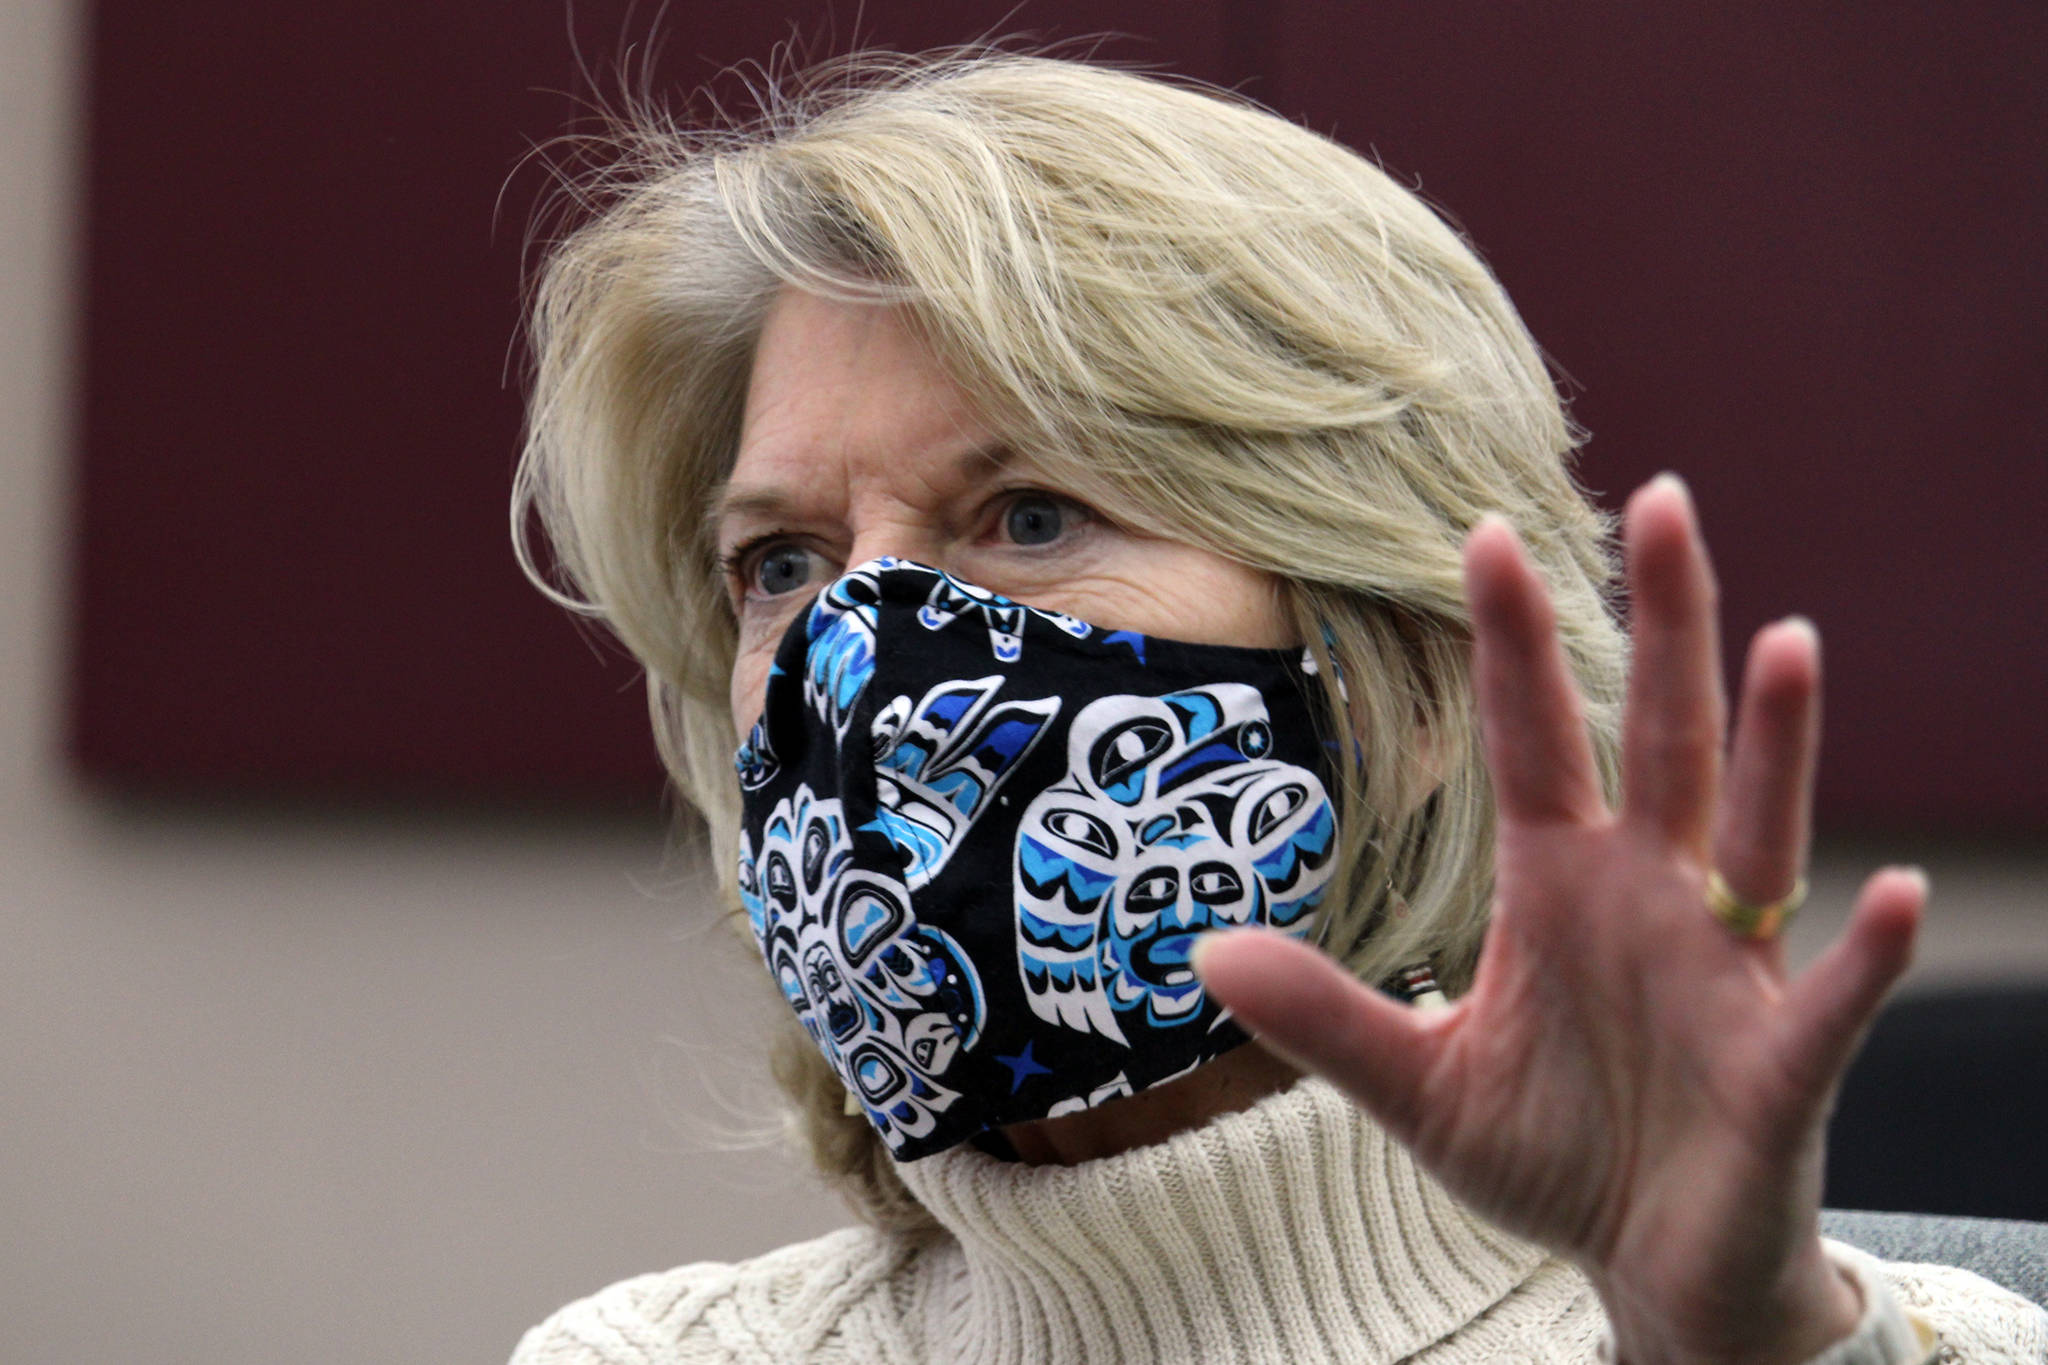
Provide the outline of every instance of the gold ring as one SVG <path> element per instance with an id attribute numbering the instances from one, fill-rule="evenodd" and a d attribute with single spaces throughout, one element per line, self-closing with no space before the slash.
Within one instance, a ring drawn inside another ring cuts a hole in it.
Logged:
<path id="1" fill-rule="evenodd" d="M 1753 904 L 1736 896 L 1718 870 L 1709 869 L 1704 893 L 1706 908 L 1720 923 L 1740 937 L 1755 940 L 1768 940 L 1780 934 L 1802 906 L 1807 896 L 1808 884 L 1803 876 L 1797 879 L 1791 892 L 1781 900 Z"/>

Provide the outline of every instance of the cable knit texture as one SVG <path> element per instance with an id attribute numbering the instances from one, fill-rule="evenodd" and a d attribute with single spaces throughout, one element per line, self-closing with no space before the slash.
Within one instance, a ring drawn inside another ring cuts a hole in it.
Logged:
<path id="1" fill-rule="evenodd" d="M 624 1281 L 560 1311 L 521 1341 L 512 1365 L 685 1365 L 692 1362 L 941 1362 L 945 1365 L 1023 1365 L 1027 1362 L 1415 1362 L 1419 1365 L 1594 1361 L 1602 1355 L 1606 1320 L 1587 1282 L 1572 1268 L 1484 1224 L 1421 1172 L 1403 1149 L 1325 1082 L 1310 1079 L 1256 1106 L 1155 1146 L 1072 1167 L 1020 1166 L 963 1147 L 902 1167 L 905 1180 L 946 1231 L 914 1240 L 854 1227 L 738 1264 L 698 1264 Z M 1811 1365 L 1888 1365 L 1924 1359 L 1929 1326 L 1966 1361 L 2048 1362 L 2048 1314 L 1985 1280 L 1949 1268 L 1887 1265 L 1831 1243 L 1831 1251 L 1862 1288 L 1866 1310 L 1857 1332 Z"/>

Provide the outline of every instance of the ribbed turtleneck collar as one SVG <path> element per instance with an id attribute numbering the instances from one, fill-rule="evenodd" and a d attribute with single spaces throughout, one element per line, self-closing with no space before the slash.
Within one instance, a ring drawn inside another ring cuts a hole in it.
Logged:
<path id="1" fill-rule="evenodd" d="M 956 1239 L 932 1251 L 924 1306 L 932 1356 L 958 1365 L 1058 1361 L 1391 1361 L 1412 1354 L 1469 1322 L 1531 1274 L 1545 1254 L 1493 1229 L 1469 1213 L 1415 1166 L 1408 1154 L 1332 1086 L 1310 1078 L 1252 1107 L 1154 1146 L 1071 1167 L 1007 1164 L 965 1146 L 900 1168 L 907 1186 Z"/>

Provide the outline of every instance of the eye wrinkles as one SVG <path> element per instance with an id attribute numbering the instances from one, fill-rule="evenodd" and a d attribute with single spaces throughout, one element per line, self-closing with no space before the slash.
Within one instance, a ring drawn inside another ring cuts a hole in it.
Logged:
<path id="1" fill-rule="evenodd" d="M 728 545 L 736 527 L 779 521 L 786 523 L 830 520 L 830 514 L 805 508 L 806 500 L 823 491 L 815 484 L 805 487 L 792 486 L 790 479 L 750 482 L 739 476 L 737 466 L 734 474 L 718 482 L 706 500 L 703 524 L 711 531 L 713 544 Z M 920 480 L 938 501 L 954 499 L 973 493 L 1020 462 L 1017 453 L 1005 443 L 995 442 L 969 447 L 943 463 L 943 478 Z M 774 459 L 744 452 L 738 466 Z M 787 460 L 802 472 L 803 460 Z M 832 462 L 820 460 L 814 463 L 827 467 Z"/>
<path id="2" fill-rule="evenodd" d="M 1069 551 L 1100 517 L 1075 498 L 1021 478 L 1006 484 L 1001 477 L 1019 462 L 1010 448 L 994 445 L 969 449 L 942 462 L 940 478 L 921 478 L 915 469 L 899 478 L 885 473 L 887 491 L 907 493 L 910 544 L 870 547 L 871 552 L 898 553 L 914 559 L 951 543 L 978 555 L 994 550 L 1047 568 L 1046 558 Z M 719 487 L 708 501 L 707 519 L 717 525 L 718 567 L 729 604 L 742 620 L 766 605 L 778 609 L 805 587 L 814 589 L 845 564 L 860 536 L 843 499 L 830 498 L 829 491 L 783 482 L 748 483 L 744 471 Z"/>
<path id="3" fill-rule="evenodd" d="M 965 548 L 977 554 L 998 553 L 1013 556 L 1008 562 L 1016 572 L 1035 577 L 1034 569 L 1049 568 L 1071 553 L 1103 520 L 1091 509 L 1069 497 L 1032 486 L 997 489 L 987 494 L 969 522 Z M 815 536 L 779 527 L 746 540 L 720 556 L 719 566 L 729 599 L 743 616 L 752 605 L 790 599 L 802 588 L 820 586 L 825 578 L 845 567 L 845 551 L 829 545 L 821 546 Z"/>

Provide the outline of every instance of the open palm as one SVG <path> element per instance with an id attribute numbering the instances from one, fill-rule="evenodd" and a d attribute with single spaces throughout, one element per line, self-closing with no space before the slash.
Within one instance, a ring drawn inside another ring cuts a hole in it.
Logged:
<path id="1" fill-rule="evenodd" d="M 1626 1359 L 1802 1360 L 1854 1326 L 1856 1296 L 1823 1257 L 1816 1231 L 1824 1118 L 1838 1079 L 1869 1019 L 1906 963 L 1926 888 L 1917 873 L 1886 871 L 1867 883 L 1847 931 L 1815 965 L 1790 980 L 1777 941 L 1740 938 L 1705 910 L 1707 869 L 1717 867 L 1738 896 L 1764 902 L 1788 895 L 1805 861 L 1818 708 L 1818 642 L 1803 621 L 1767 627 L 1751 648 L 1735 740 L 1728 753 L 1712 575 L 1683 486 L 1665 477 L 1631 499 L 1626 532 L 1634 633 L 1620 809 L 1608 808 L 1546 594 L 1505 522 L 1485 521 L 1469 537 L 1465 578 L 1474 621 L 1475 688 L 1499 813 L 1496 898 L 1475 984 L 1450 1010 L 1417 1013 L 1360 984 L 1314 950 L 1277 934 L 1235 933 L 1204 946 L 1200 968 L 1210 989 L 1265 1041 L 1346 1088 L 1477 1212 L 1578 1262 L 1600 1292 Z"/>

